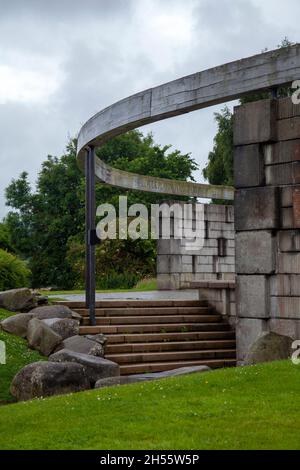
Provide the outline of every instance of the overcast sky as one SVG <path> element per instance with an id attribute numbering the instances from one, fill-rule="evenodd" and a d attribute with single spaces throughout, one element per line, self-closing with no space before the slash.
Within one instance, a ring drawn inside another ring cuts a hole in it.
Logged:
<path id="1" fill-rule="evenodd" d="M 300 0 L 164 0 L 0 0 L 0 155 L 1 161 L 0 184 L 0 217 L 5 216 L 4 187 L 23 170 L 29 171 L 31 182 L 35 181 L 41 163 L 48 154 L 59 155 L 63 152 L 69 136 L 74 136 L 89 117 L 104 107 L 122 98 L 142 90 L 185 75 L 260 52 L 266 47 L 275 48 L 286 35 L 293 42 L 299 41 Z M 216 130 L 213 113 L 221 107 L 214 107 L 141 128 L 146 132 L 152 131 L 157 142 L 163 144 L 171 144 L 183 152 L 190 152 L 202 168 L 205 164 Z M 198 181 L 202 181 L 201 170 L 195 175 Z"/>

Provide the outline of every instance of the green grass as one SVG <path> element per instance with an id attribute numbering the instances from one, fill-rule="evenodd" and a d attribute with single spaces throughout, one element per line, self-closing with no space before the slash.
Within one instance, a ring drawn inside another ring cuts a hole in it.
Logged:
<path id="1" fill-rule="evenodd" d="M 300 427 L 300 367 L 293 365 L 289 360 L 250 367 L 227 369 L 148 383 L 109 388 L 9 405 L 1 408 L 0 419 L 0 449 L 179 449 L 300 449 L 299 431 Z"/>
<path id="2" fill-rule="evenodd" d="M 0 403 L 10 402 L 14 400 L 9 391 L 11 382 L 16 373 L 26 365 L 43 359 L 43 357 L 36 351 L 28 349 L 26 340 L 7 333 L 0 329 L 0 340 L 4 341 L 6 345 L 6 364 L 0 364 Z M 4 309 L 0 309 L 0 320 L 1 320 L 15 314 Z"/>
<path id="3" fill-rule="evenodd" d="M 145 292 L 150 291 L 157 290 L 157 283 L 156 279 L 151 279 L 145 280 L 139 282 L 134 288 L 130 289 L 120 289 L 100 290 L 96 290 L 96 293 L 111 293 L 134 292 Z M 64 290 L 44 291 L 42 290 L 39 292 L 43 295 L 64 295 L 83 294 L 86 292 L 82 289 L 83 290 L 77 289 L 72 290 Z"/>

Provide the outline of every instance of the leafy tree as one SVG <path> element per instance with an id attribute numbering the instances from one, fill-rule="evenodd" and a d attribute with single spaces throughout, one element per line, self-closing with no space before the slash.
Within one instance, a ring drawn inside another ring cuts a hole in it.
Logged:
<path id="1" fill-rule="evenodd" d="M 233 164 L 233 116 L 228 107 L 226 105 L 219 113 L 215 113 L 215 117 L 218 127 L 218 131 L 214 139 L 214 143 L 213 150 L 209 153 L 207 166 L 203 170 L 203 175 L 210 184 L 223 185 L 233 185 L 233 170 L 232 172 Z"/>
<path id="2" fill-rule="evenodd" d="M 60 158 L 49 156 L 43 164 L 39 174 L 35 193 L 30 186 L 27 175 L 24 171 L 17 180 L 13 180 L 6 190 L 7 204 L 16 210 L 9 212 L 6 222 L 10 229 L 13 245 L 19 254 L 29 259 L 29 264 L 32 271 L 32 281 L 34 286 L 58 285 L 56 286 L 72 287 L 71 268 L 65 260 L 68 238 L 76 233 L 81 226 L 80 213 L 80 198 L 77 193 L 82 177 L 76 162 L 76 142 L 73 140 L 68 144 L 66 154 Z"/>
<path id="3" fill-rule="evenodd" d="M 182 154 L 177 150 L 170 151 L 171 145 L 165 146 L 161 146 L 154 143 L 153 136 L 149 134 L 145 136 L 138 130 L 134 130 L 111 140 L 96 152 L 100 159 L 112 166 L 119 169 L 139 174 L 170 179 L 181 180 L 189 180 L 194 181 L 192 174 L 198 167 L 195 161 L 191 158 L 189 154 Z M 96 186 L 96 199 L 97 203 L 106 202 L 111 203 L 117 206 L 119 195 L 128 196 L 128 204 L 132 204 L 142 202 L 148 206 L 170 198 L 168 195 L 132 190 L 126 190 L 122 188 L 116 188 L 105 184 Z M 174 196 L 172 199 L 189 199 L 187 198 Z"/>
<path id="4" fill-rule="evenodd" d="M 17 253 L 29 260 L 34 286 L 55 285 L 59 287 L 68 288 L 83 282 L 84 252 L 85 180 L 77 165 L 76 156 L 76 139 L 69 142 L 65 154 L 59 158 L 50 155 L 42 165 L 34 191 L 30 186 L 27 173 L 23 172 L 18 179 L 12 181 L 6 190 L 7 203 L 12 209 L 6 218 L 6 223 L 12 236 L 12 244 Z M 192 171 L 198 167 L 189 155 L 182 155 L 178 150 L 170 151 L 170 146 L 161 147 L 155 144 L 151 135 L 144 136 L 140 131 L 132 131 L 111 141 L 97 151 L 101 159 L 115 167 L 139 173 L 173 179 L 192 180 Z M 112 276 L 112 262 L 116 273 L 122 267 L 124 272 L 135 272 L 141 276 L 154 273 L 155 245 L 151 240 L 147 246 L 147 240 L 135 241 L 128 240 L 121 243 L 113 240 L 96 249 L 102 265 L 98 271 L 101 276 L 108 273 Z M 153 194 L 137 191 L 126 191 L 106 185 L 96 184 L 96 204 L 111 202 L 117 207 L 119 195 L 127 195 L 129 204 L 136 202 L 148 204 L 158 202 L 167 197 L 159 194 Z M 147 265 L 147 273 L 141 269 L 141 264 Z M 120 280 L 123 273 L 119 272 Z"/>
<path id="5" fill-rule="evenodd" d="M 0 223 L 0 249 L 13 253 L 14 251 L 14 249 L 12 245 L 11 236 L 9 229 L 9 227 L 4 223 Z"/>
<path id="6" fill-rule="evenodd" d="M 32 220 L 32 200 L 31 187 L 28 181 L 28 176 L 27 172 L 22 172 L 17 180 L 13 179 L 6 191 L 6 204 L 15 208 L 15 212 L 9 212 L 5 220 L 6 227 L 8 228 L 10 235 L 11 243 L 17 253 L 21 254 L 26 257 L 32 250 L 31 230 Z"/>
<path id="7" fill-rule="evenodd" d="M 208 156 L 208 162 L 206 166 L 203 170 L 203 176 L 210 184 L 229 185 L 233 185 L 233 115 L 226 105 L 219 113 L 215 113 L 215 121 L 216 119 L 218 129 L 214 141 L 213 149 Z M 240 104 L 245 104 L 251 102 L 270 98 L 270 91 L 254 93 L 245 96 L 240 99 Z M 282 87 L 277 90 L 277 96 L 280 98 L 290 96 L 292 90 L 288 87 Z M 294 44 L 290 42 L 286 36 L 278 47 L 279 48 L 289 47 Z M 214 200 L 215 203 L 225 203 L 225 201 Z M 264 52 L 268 50 L 265 48 Z"/>
<path id="8" fill-rule="evenodd" d="M 15 255 L 10 253 L 5 250 L 0 249 L 0 291 L 16 288 L 23 287 L 29 287 L 31 274 L 26 263 Z"/>
<path id="9" fill-rule="evenodd" d="M 146 277 L 152 277 L 155 275 L 156 255 L 156 245 L 151 239 L 145 240 L 140 239 L 133 241 L 129 239 L 125 240 L 111 240 L 107 239 L 96 247 L 96 286 L 98 289 L 117 288 L 131 288 L 140 280 Z M 82 288 L 84 284 L 85 266 L 85 246 L 77 236 L 69 240 L 68 246 L 67 259 L 72 266 L 74 275 L 74 288 Z"/>

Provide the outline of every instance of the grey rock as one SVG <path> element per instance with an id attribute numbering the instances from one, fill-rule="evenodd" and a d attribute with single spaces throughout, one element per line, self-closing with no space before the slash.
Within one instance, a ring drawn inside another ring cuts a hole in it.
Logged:
<path id="1" fill-rule="evenodd" d="M 185 367 L 157 373 L 136 374 L 136 375 L 123 376 L 106 378 L 98 380 L 95 385 L 95 388 L 99 388 L 118 385 L 123 385 L 128 384 L 162 379 L 172 377 L 192 374 L 194 373 L 207 372 L 211 370 L 208 366 L 193 366 L 191 367 Z"/>
<path id="2" fill-rule="evenodd" d="M 43 320 L 41 321 L 51 328 L 55 333 L 59 334 L 62 338 L 63 339 L 79 334 L 79 321 L 71 318 L 52 318 Z"/>
<path id="3" fill-rule="evenodd" d="M 205 372 L 212 370 L 207 366 L 191 366 L 189 367 L 184 367 L 165 371 L 161 372 L 154 373 L 136 374 L 134 377 L 142 378 L 148 380 L 153 380 L 171 377 L 185 375 L 189 375 L 194 373 Z"/>
<path id="4" fill-rule="evenodd" d="M 111 361 L 105 359 L 101 357 L 97 357 L 92 355 L 79 353 L 65 349 L 63 349 L 53 354 L 49 357 L 49 361 L 58 362 L 75 362 L 81 364 L 85 369 L 88 378 L 91 384 L 95 384 L 96 381 L 102 378 L 120 376 L 120 370 L 119 365 Z"/>
<path id="5" fill-rule="evenodd" d="M 287 359 L 291 357 L 291 353 L 292 351 L 291 346 L 293 342 L 292 338 L 272 332 L 270 332 L 262 335 L 254 342 L 250 348 L 245 360 L 245 364 L 251 365 L 252 364 L 274 361 Z"/>
<path id="6" fill-rule="evenodd" d="M 121 385 L 125 385 L 133 383 L 143 382 L 146 380 L 141 378 L 133 376 L 123 376 L 111 377 L 100 379 L 95 383 L 95 388 L 100 388 L 114 386 Z"/>
<path id="7" fill-rule="evenodd" d="M 72 311 L 72 318 L 75 319 L 76 319 L 80 321 L 82 320 L 82 316 L 81 315 L 74 311 Z"/>
<path id="8" fill-rule="evenodd" d="M 68 307 L 64 305 L 51 305 L 47 306 L 43 306 L 35 308 L 29 312 L 33 315 L 33 317 L 40 319 L 40 320 L 52 318 L 72 318 L 79 319 L 82 317 L 75 312 L 74 312 Z"/>
<path id="9" fill-rule="evenodd" d="M 29 321 L 32 319 L 32 315 L 28 313 L 19 313 L 21 314 L 14 315 L 3 320 L 0 324 L 2 329 L 7 332 L 16 335 L 16 336 L 25 337 L 27 336 L 27 330 Z"/>
<path id="10" fill-rule="evenodd" d="M 88 339 L 94 341 L 104 346 L 107 342 L 107 338 L 104 334 L 100 333 L 99 334 L 91 335 L 83 335 Z"/>
<path id="11" fill-rule="evenodd" d="M 90 388 L 90 384 L 83 365 L 68 362 L 64 363 L 46 362 L 35 362 L 24 367 L 13 379 L 10 390 L 13 396 L 18 400 L 28 400 L 39 397 L 43 397 L 80 391 L 85 390 Z"/>
<path id="12" fill-rule="evenodd" d="M 62 341 L 62 337 L 56 333 L 47 325 L 42 321 L 36 318 L 32 318 L 28 324 L 27 335 L 28 342 L 30 347 L 39 351 L 45 356 L 49 356 L 54 350 Z"/>
<path id="13" fill-rule="evenodd" d="M 31 290 L 27 288 L 21 288 L 19 289 L 14 289 L 0 292 L 0 307 L 4 308 L 10 311 L 17 311 L 26 310 L 33 307 L 35 303 L 34 296 Z"/>
<path id="14" fill-rule="evenodd" d="M 59 349 L 68 349 L 75 352 L 101 357 L 105 356 L 104 355 L 104 346 L 96 341 L 89 339 L 83 336 L 76 335 L 68 338 L 63 341 Z"/>

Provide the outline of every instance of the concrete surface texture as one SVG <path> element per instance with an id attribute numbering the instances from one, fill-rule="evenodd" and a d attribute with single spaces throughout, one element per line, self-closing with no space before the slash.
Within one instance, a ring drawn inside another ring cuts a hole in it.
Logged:
<path id="1" fill-rule="evenodd" d="M 91 145 L 96 147 L 102 145 L 111 138 L 143 125 L 238 98 L 252 91 L 257 91 L 289 83 L 300 78 L 300 44 L 292 47 L 264 53 L 199 72 L 139 93 L 124 99 L 112 105 L 97 113 L 84 124 L 80 131 L 78 139 L 78 160 L 83 169 L 86 156 L 86 146 Z M 117 170 L 107 165 L 96 157 L 95 172 L 98 180 L 115 186 L 146 191 L 169 194 L 185 195 L 208 198 L 233 199 L 233 188 L 169 180 L 144 176 Z M 255 141 L 254 135 L 259 126 L 252 126 L 248 122 L 247 135 L 242 136 L 236 128 L 236 142 L 251 143 Z M 273 129 L 271 125 L 264 125 L 256 142 L 266 141 Z M 266 106 L 262 120 L 269 114 L 273 119 L 274 111 Z"/>
<path id="2" fill-rule="evenodd" d="M 236 146 L 234 154 L 235 182 L 237 188 L 235 196 L 236 264 L 237 279 L 236 308 L 237 358 L 239 364 L 244 362 L 255 341 L 263 334 L 271 332 L 290 337 L 295 340 L 299 339 L 300 323 L 300 245 L 299 238 L 300 216 L 300 173 L 299 169 L 300 159 L 300 106 L 292 103 L 292 98 L 257 101 L 235 108 L 234 141 Z M 248 170 L 241 175 L 242 166 Z"/>
<path id="3" fill-rule="evenodd" d="M 107 300 L 198 300 L 199 296 L 198 291 L 194 289 L 186 289 L 188 290 L 170 291 L 158 291 L 136 292 L 103 293 L 96 293 L 96 301 Z M 52 295 L 50 293 L 49 297 L 58 297 L 61 299 L 71 301 L 85 301 L 85 295 L 81 294 Z"/>

